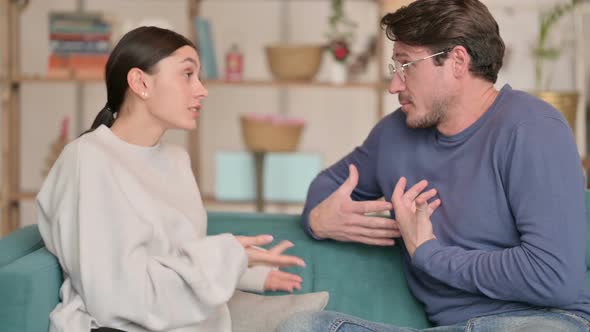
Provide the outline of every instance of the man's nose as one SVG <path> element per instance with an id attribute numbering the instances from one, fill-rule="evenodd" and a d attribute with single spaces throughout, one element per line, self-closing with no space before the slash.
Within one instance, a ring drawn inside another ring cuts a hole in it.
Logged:
<path id="1" fill-rule="evenodd" d="M 392 94 L 397 94 L 405 90 L 405 82 L 403 81 L 398 73 L 393 73 L 392 77 L 389 84 L 388 91 Z"/>

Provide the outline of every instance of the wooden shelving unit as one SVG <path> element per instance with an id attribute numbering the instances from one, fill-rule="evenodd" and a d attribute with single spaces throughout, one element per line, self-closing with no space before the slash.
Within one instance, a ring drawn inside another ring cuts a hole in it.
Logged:
<path id="1" fill-rule="evenodd" d="M 103 77 L 70 76 L 66 77 L 49 77 L 41 75 L 22 75 L 19 71 L 20 67 L 19 58 L 20 14 L 27 6 L 30 0 L 0 0 L 0 12 L 5 13 L 7 19 L 0 23 L 0 51 L 3 55 L 2 60 L 3 76 L 0 76 L 0 101 L 2 105 L 2 127 L 0 131 L 0 138 L 2 158 L 2 180 L 0 190 L 0 236 L 6 235 L 19 227 L 20 211 L 21 202 L 34 200 L 37 192 L 21 191 L 19 182 L 20 174 L 20 110 L 19 99 L 21 85 L 29 83 L 58 84 L 75 84 L 80 92 L 83 84 L 103 83 Z M 386 86 L 385 78 L 381 77 L 374 82 L 352 82 L 338 85 L 326 82 L 317 82 L 246 80 L 238 82 L 229 82 L 221 80 L 208 80 L 203 83 L 207 86 L 228 86 L 237 88 L 244 87 L 295 88 L 366 89 L 370 89 L 375 91 L 377 102 L 376 120 L 383 116 L 383 92 Z M 198 129 L 189 133 L 188 137 L 187 148 L 192 159 L 193 172 L 199 180 L 200 151 L 198 133 Z M 377 45 L 377 73 L 384 73 L 383 54 L 383 34 L 379 33 Z M 199 13 L 202 0 L 188 0 L 188 19 L 192 21 Z M 355 0 L 370 3 L 377 3 L 379 16 L 383 13 L 384 8 L 397 0 Z M 223 204 L 214 198 L 204 196 L 205 204 Z M 292 203 L 273 202 L 274 205 L 287 207 L 297 205 Z M 193 28 L 188 36 L 191 40 L 195 40 L 195 32 Z M 237 204 L 248 205 L 256 202 L 230 202 L 230 204 Z M 83 8 L 81 4 L 84 0 L 78 0 L 78 7 Z M 76 99 L 82 99 L 79 91 Z"/>
<path id="2" fill-rule="evenodd" d="M 351 88 L 368 88 L 366 89 L 384 88 L 387 82 L 352 82 L 341 84 L 335 84 L 330 82 L 312 81 L 266 80 L 249 80 L 235 81 L 213 80 L 203 80 L 204 86 L 221 86 L 244 87 L 275 87 L 279 88 L 286 87 L 295 87 L 299 88 L 314 87 L 342 89 Z M 39 82 L 60 83 L 70 83 L 74 82 L 87 83 L 103 83 L 103 77 L 76 76 L 66 77 L 50 77 L 38 75 L 32 76 L 18 76 L 13 80 L 19 83 L 35 83 Z"/>

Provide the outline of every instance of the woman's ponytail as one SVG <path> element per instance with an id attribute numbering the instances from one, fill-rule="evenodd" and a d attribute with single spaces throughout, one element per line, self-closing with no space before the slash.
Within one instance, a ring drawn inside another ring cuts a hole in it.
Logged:
<path id="1" fill-rule="evenodd" d="M 81 136 L 87 133 L 91 132 L 103 124 L 110 128 L 113 124 L 116 118 L 115 115 L 115 111 L 110 107 L 108 103 L 107 103 L 97 115 L 95 119 L 92 124 L 91 128 L 80 135 Z"/>

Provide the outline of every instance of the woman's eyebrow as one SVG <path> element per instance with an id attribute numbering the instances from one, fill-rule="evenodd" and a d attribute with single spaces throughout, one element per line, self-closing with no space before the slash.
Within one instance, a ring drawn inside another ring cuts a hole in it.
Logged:
<path id="1" fill-rule="evenodd" d="M 182 63 L 186 62 L 190 62 L 192 63 L 196 66 L 197 65 L 197 61 L 195 59 L 188 57 L 186 58 L 180 62 Z"/>

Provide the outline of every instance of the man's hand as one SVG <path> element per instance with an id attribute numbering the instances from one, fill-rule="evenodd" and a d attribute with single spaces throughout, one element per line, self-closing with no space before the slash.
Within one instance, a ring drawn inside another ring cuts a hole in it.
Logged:
<path id="1" fill-rule="evenodd" d="M 392 205 L 386 201 L 353 201 L 350 196 L 358 182 L 358 171 L 352 163 L 349 167 L 349 177 L 339 188 L 310 212 L 309 222 L 312 232 L 320 238 L 327 238 L 347 242 L 358 242 L 371 245 L 388 246 L 394 245 L 393 237 L 399 237 L 400 233 L 396 221 L 384 217 L 368 216 L 364 214 L 392 210 Z"/>
<path id="2" fill-rule="evenodd" d="M 425 179 L 419 182 L 405 192 L 407 181 L 405 177 L 401 177 L 395 186 L 392 197 L 393 207 L 405 245 L 411 257 L 413 257 L 415 251 L 420 245 L 429 240 L 435 238 L 430 217 L 435 210 L 442 204 L 439 198 L 430 203 L 427 201 L 436 195 L 436 188 L 423 192 L 429 184 Z"/>

